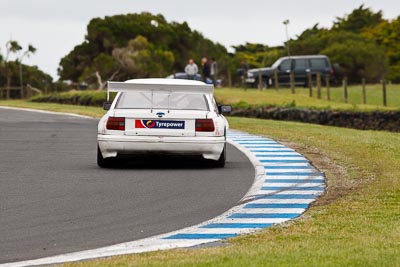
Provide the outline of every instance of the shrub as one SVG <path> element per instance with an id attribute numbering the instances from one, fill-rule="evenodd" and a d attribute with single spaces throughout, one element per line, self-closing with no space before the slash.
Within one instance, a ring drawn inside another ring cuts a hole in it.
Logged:
<path id="1" fill-rule="evenodd" d="M 74 90 L 67 92 L 63 93 L 59 93 L 48 95 L 41 95 L 33 97 L 30 101 L 35 102 L 45 102 L 63 104 L 67 104 L 87 106 L 102 106 L 105 101 L 106 101 L 107 95 L 105 91 L 79 91 Z"/>

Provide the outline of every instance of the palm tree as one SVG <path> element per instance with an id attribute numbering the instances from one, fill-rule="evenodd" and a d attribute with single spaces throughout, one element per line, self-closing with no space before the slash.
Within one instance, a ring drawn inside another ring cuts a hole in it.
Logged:
<path id="1" fill-rule="evenodd" d="M 20 83 L 21 93 L 21 98 L 24 98 L 23 83 L 22 65 L 22 61 L 25 56 L 27 56 L 29 58 L 30 55 L 35 53 L 37 49 L 30 44 L 29 43 L 28 48 L 21 56 L 18 60 L 19 64 Z"/>
<path id="2" fill-rule="evenodd" d="M 9 40 L 6 44 L 6 56 L 4 60 L 6 77 L 7 77 L 7 82 L 6 99 L 9 99 L 10 97 L 10 87 L 11 77 L 11 73 L 8 67 L 8 60 L 11 53 L 16 53 L 22 49 L 22 48 L 17 41 L 11 40 Z"/>

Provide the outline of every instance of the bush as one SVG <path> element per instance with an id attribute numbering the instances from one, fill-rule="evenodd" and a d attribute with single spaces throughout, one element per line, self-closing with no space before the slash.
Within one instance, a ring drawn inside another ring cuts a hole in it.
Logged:
<path id="1" fill-rule="evenodd" d="M 247 108 L 238 108 L 233 110 L 230 116 L 246 117 L 266 119 L 290 121 L 297 121 L 299 122 L 350 128 L 366 130 L 383 130 L 395 132 L 400 132 L 400 126 L 398 122 L 400 119 L 400 112 L 398 111 L 355 112 L 349 111 L 321 110 L 311 109 L 304 109 L 289 107 L 271 107 L 267 108 L 261 107 L 251 107 Z"/>
<path id="2" fill-rule="evenodd" d="M 45 102 L 50 103 L 67 104 L 87 106 L 92 106 L 101 107 L 106 100 L 107 99 L 107 95 L 106 91 L 81 91 L 73 90 L 68 92 L 63 93 L 59 93 L 48 95 L 41 95 L 33 97 L 30 101 L 35 102 Z"/>

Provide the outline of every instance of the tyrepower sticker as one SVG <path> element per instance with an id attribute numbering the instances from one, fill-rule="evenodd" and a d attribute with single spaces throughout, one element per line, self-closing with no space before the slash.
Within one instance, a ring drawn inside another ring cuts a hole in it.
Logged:
<path id="1" fill-rule="evenodd" d="M 135 120 L 135 128 L 143 128 L 166 129 L 184 129 L 185 127 L 185 121 L 176 121 L 158 120 Z"/>

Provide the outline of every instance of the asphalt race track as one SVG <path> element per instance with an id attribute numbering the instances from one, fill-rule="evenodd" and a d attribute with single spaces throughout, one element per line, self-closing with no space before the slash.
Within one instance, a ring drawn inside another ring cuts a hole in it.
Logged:
<path id="1" fill-rule="evenodd" d="M 224 169 L 210 169 L 196 159 L 191 159 L 164 157 L 142 157 L 126 163 L 116 169 L 99 169 L 96 164 L 96 138 L 97 120 L 24 111 L 0 109 L 0 263 L 19 261 L 89 249 L 130 241 L 168 232 L 199 223 L 217 216 L 237 204 L 251 186 L 254 178 L 254 169 L 246 157 L 234 147 L 228 145 L 228 162 Z"/>

